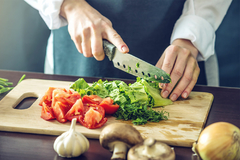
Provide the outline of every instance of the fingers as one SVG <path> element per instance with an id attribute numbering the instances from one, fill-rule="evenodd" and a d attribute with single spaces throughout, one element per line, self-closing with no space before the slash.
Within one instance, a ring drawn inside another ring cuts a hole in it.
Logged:
<path id="1" fill-rule="evenodd" d="M 172 101 L 175 101 L 180 95 L 182 98 L 186 98 L 188 97 L 190 93 L 197 81 L 200 71 L 200 70 L 196 61 L 192 59 L 194 59 L 195 58 L 190 58 L 190 60 L 189 60 L 186 68 L 184 73 L 182 77 L 179 81 L 177 85 L 174 89 L 169 97 Z"/>
<path id="2" fill-rule="evenodd" d="M 171 83 L 167 84 L 165 84 L 162 88 L 161 94 L 163 98 L 167 98 L 169 95 L 169 98 L 173 101 L 177 100 L 177 99 L 180 95 L 184 98 L 187 98 L 197 81 L 200 71 L 198 64 L 196 60 L 192 55 L 190 51 L 184 48 L 177 46 L 172 45 L 166 49 L 164 53 L 164 60 L 160 59 L 157 65 L 162 66 L 163 70 L 170 74 L 172 81 Z"/>
<path id="3" fill-rule="evenodd" d="M 180 81 L 179 85 L 180 89 L 182 85 L 183 87 L 181 88 L 184 88 L 185 83 L 186 85 L 185 81 L 188 81 L 186 82 L 190 81 L 190 82 L 186 88 L 181 92 L 181 89 L 180 92 L 176 93 L 177 94 L 181 94 L 182 99 L 183 98 L 187 98 L 195 85 L 197 81 L 200 71 L 200 70 L 197 63 L 196 62 L 194 66 L 195 68 L 195 69 L 192 75 L 191 74 L 187 75 L 187 74 L 185 75 L 183 80 L 181 81 Z M 185 72 L 188 73 L 188 71 Z"/>
<path id="4" fill-rule="evenodd" d="M 121 37 L 112 27 L 108 26 L 103 29 L 104 31 L 102 32 L 96 29 L 90 28 L 80 31 L 81 32 L 71 33 L 75 36 L 72 36 L 72 39 L 74 42 L 78 51 L 84 55 L 86 57 L 94 57 L 95 59 L 100 61 L 104 59 L 105 55 L 104 51 L 103 50 L 102 40 L 105 39 L 109 40 L 109 41 L 117 47 L 119 51 L 120 51 L 123 53 L 128 53 L 129 51 L 129 49 L 125 42 L 123 41 Z"/>
<path id="5" fill-rule="evenodd" d="M 82 46 L 82 41 L 80 36 L 77 37 L 73 39 L 72 37 L 72 39 L 73 41 L 78 51 L 78 52 L 83 53 Z"/>
<path id="6" fill-rule="evenodd" d="M 165 56 L 162 66 L 162 71 L 163 69 L 166 73 L 170 74 L 174 66 L 175 62 L 177 58 L 177 53 L 179 49 L 179 47 L 175 46 L 170 46 L 164 51 L 167 52 L 163 54 L 165 54 Z"/>
<path id="7" fill-rule="evenodd" d="M 84 52 L 82 52 L 85 57 L 92 57 L 93 55 L 92 56 L 91 45 L 90 32 L 89 30 L 85 30 L 82 35 L 82 43 L 81 41 L 82 47 L 82 51 Z"/>
<path id="8" fill-rule="evenodd" d="M 110 41 L 111 43 L 117 47 L 117 49 L 123 53 L 127 53 L 129 52 L 129 48 L 128 47 L 119 34 L 112 28 L 107 28 L 106 33 L 106 39 Z"/>
<path id="9" fill-rule="evenodd" d="M 100 61 L 104 59 L 105 55 L 104 51 L 103 50 L 102 38 L 101 34 L 97 33 L 94 33 L 96 34 L 92 37 L 91 42 L 91 46 L 92 54 L 96 60 Z"/>
<path id="10" fill-rule="evenodd" d="M 74 1 L 76 5 L 71 5 L 71 7 L 62 7 L 61 12 L 68 22 L 68 30 L 71 37 L 78 51 L 86 57 L 94 57 L 95 59 L 100 61 L 104 59 L 105 55 L 103 50 L 102 39 L 106 39 L 113 43 L 121 52 L 125 53 L 129 51 L 128 47 L 123 41 L 120 35 L 113 29 L 111 21 L 105 17 L 85 1 Z M 68 2 L 64 4 L 69 4 Z"/>

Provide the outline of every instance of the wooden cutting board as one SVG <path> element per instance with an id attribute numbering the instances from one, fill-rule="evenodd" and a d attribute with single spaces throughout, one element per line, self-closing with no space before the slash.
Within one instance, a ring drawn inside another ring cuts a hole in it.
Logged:
<path id="1" fill-rule="evenodd" d="M 41 110 L 41 106 L 38 105 L 40 100 L 49 87 L 63 87 L 68 88 L 72 82 L 46 80 L 30 79 L 26 79 L 19 84 L 4 97 L 0 102 L 0 131 L 20 132 L 53 135 L 59 135 L 70 128 L 70 122 L 64 123 L 60 123 L 55 120 L 50 121 L 46 121 L 40 118 Z M 169 119 L 165 121 L 161 121 L 158 123 L 149 123 L 144 125 L 138 126 L 133 125 L 141 133 L 144 138 L 151 137 L 173 146 L 180 146 L 191 147 L 193 142 L 197 140 L 206 120 L 213 101 L 213 96 L 211 93 L 201 92 L 192 92 L 187 100 L 181 99 L 168 106 L 157 108 L 155 110 L 164 110 L 169 112 Z M 79 122 L 75 129 L 89 138 L 98 139 L 102 129 L 108 124 L 120 122 L 132 125 L 130 121 L 115 120 L 115 117 L 109 116 L 106 124 L 102 127 L 98 129 L 88 129 L 82 126 L 81 126 Z M 37 100 L 27 109 L 14 109 L 23 99 L 28 97 L 37 97 Z"/>

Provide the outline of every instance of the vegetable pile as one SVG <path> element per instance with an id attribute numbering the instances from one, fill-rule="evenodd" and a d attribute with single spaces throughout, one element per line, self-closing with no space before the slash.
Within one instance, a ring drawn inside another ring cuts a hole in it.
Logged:
<path id="1" fill-rule="evenodd" d="M 72 121 L 75 117 L 82 125 L 90 129 L 96 128 L 100 127 L 107 122 L 107 118 L 105 116 L 105 112 L 109 114 L 116 112 L 119 106 L 113 104 L 113 100 L 108 97 L 103 99 L 96 95 L 85 95 L 81 97 L 79 93 L 70 89 L 60 88 L 49 87 L 48 91 L 45 94 L 40 101 L 38 105 L 42 106 L 41 117 L 45 120 L 50 120 L 55 119 L 60 122 L 63 123 L 68 121 Z"/>
<path id="2" fill-rule="evenodd" d="M 172 104 L 171 99 L 165 99 L 160 96 L 160 91 L 158 83 L 149 82 L 138 77 L 135 83 L 127 85 L 125 82 L 117 80 L 111 81 L 102 81 L 101 79 L 91 85 L 90 85 L 82 78 L 80 78 L 72 84 L 71 83 L 70 89 L 49 87 L 48 90 L 42 98 L 39 105 L 42 106 L 41 117 L 46 120 L 50 120 L 55 119 L 62 123 L 70 121 L 75 118 L 84 126 L 88 128 L 99 128 L 108 121 L 104 114 L 111 114 L 118 119 L 131 120 L 133 124 L 138 125 L 146 124 L 148 121 L 153 122 L 158 122 L 161 120 L 168 119 L 168 113 L 165 111 L 156 111 L 151 108 Z"/>
<path id="3" fill-rule="evenodd" d="M 139 125 L 146 124 L 148 121 L 153 122 L 159 122 L 160 120 L 164 120 L 168 119 L 168 113 L 165 111 L 155 111 L 151 108 L 154 107 L 165 106 L 173 103 L 170 99 L 165 99 L 160 96 L 160 89 L 158 83 L 145 80 L 138 77 L 135 83 L 127 85 L 125 82 L 118 80 L 110 81 L 104 80 L 106 81 L 99 80 L 95 82 L 90 86 L 83 78 L 81 78 L 74 82 L 70 87 L 72 89 L 78 92 L 81 96 L 88 95 L 97 95 L 103 98 L 110 97 L 115 103 L 119 105 L 118 111 L 112 115 L 118 119 L 128 120 L 132 120 L 132 124 Z"/>

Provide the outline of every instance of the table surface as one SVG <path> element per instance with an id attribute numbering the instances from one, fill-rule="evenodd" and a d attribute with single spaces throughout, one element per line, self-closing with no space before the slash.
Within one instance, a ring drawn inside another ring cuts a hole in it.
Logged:
<path id="1" fill-rule="evenodd" d="M 6 132 L 0 131 L 0 160 L 16 160 L 14 159 L 22 160 L 62 160 L 66 158 L 59 157 L 53 149 L 53 143 L 57 136 L 40 135 L 34 134 L 20 133 Z M 209 114 L 206 123 L 205 127 L 215 122 L 223 121 L 231 123 L 235 125 L 240 128 L 240 88 L 216 87 L 200 86 L 196 85 L 193 90 L 196 91 L 213 93 L 214 97 L 213 103 Z M 26 74 L 26 79 L 48 79 L 53 80 L 74 81 L 81 77 L 74 76 L 54 75 L 49 75 L 40 73 L 26 72 L 4 70 L 0 70 L 0 77 L 9 79 L 9 81 L 13 82 L 14 87 L 23 74 Z M 111 153 L 107 150 L 101 147 L 98 140 L 94 139 L 89 139 L 90 145 L 89 150 L 80 156 L 72 159 L 87 160 L 105 160 L 110 159 Z M 193 152 L 192 152 L 191 148 L 183 147 L 174 147 L 176 155 L 176 160 L 180 159 L 183 160 L 191 160 Z M 83 77 L 86 81 L 90 83 L 98 80 L 100 78 Z M 31 103 L 31 100 L 26 101 L 23 105 L 19 104 L 20 107 L 24 107 L 27 103 Z M 7 93 L 5 93 L 0 95 L 0 100 L 4 97 Z M 131 80 L 123 80 L 127 83 L 134 82 Z"/>

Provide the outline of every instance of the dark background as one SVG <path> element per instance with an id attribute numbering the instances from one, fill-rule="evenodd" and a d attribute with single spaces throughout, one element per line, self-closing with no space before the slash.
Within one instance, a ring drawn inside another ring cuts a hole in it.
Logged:
<path id="1" fill-rule="evenodd" d="M 44 72 L 44 64 L 47 41 L 50 32 L 46 25 L 39 15 L 38 11 L 34 9 L 22 0 L 0 0 L 0 69 L 24 71 Z M 218 57 L 220 73 L 220 86 L 235 87 L 240 87 L 240 17 L 240 0 L 233 0 L 233 1 L 222 23 L 216 32 L 216 52 Z"/>

